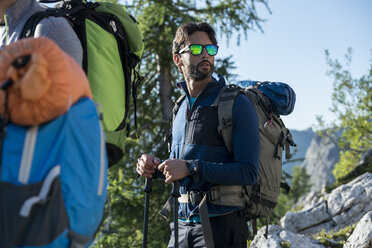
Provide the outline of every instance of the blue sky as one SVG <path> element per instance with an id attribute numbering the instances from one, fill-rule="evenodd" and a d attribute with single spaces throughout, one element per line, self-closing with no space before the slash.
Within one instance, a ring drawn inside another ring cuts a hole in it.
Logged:
<path id="1" fill-rule="evenodd" d="M 267 21 L 262 27 L 264 32 L 249 32 L 247 40 L 242 39 L 239 48 L 236 44 L 236 38 L 231 38 L 228 45 L 226 39 L 220 37 L 219 42 L 220 48 L 218 56 L 226 57 L 232 54 L 237 68 L 233 73 L 238 74 L 238 80 L 278 81 L 288 83 L 295 90 L 297 98 L 295 109 L 291 115 L 282 118 L 289 129 L 304 130 L 316 123 L 315 115 L 323 115 L 328 122 L 334 118 L 330 112 L 333 78 L 326 75 L 327 67 L 325 60 L 325 49 L 329 50 L 331 57 L 342 62 L 349 46 L 353 48 L 353 61 L 350 68 L 353 75 L 357 78 L 367 73 L 372 58 L 371 54 L 372 44 L 372 0 L 314 0 L 310 1 L 300 0 L 269 0 L 269 6 L 272 12 L 271 16 L 265 9 L 260 9 L 260 13 Z"/>
<path id="2" fill-rule="evenodd" d="M 354 77 L 358 78 L 368 72 L 372 57 L 371 51 L 372 47 L 372 0 L 268 0 L 272 15 L 264 8 L 258 8 L 259 16 L 267 20 L 262 26 L 265 33 L 250 31 L 246 40 L 242 37 L 240 46 L 236 46 L 236 40 L 234 36 L 227 42 L 225 37 L 219 37 L 219 58 L 227 57 L 232 54 L 237 68 L 234 73 L 238 75 L 238 80 L 279 81 L 287 83 L 295 90 L 297 99 L 295 109 L 291 115 L 282 117 L 288 128 L 299 130 L 307 129 L 316 123 L 316 115 L 322 115 L 327 122 L 335 118 L 330 111 L 333 79 L 326 75 L 327 67 L 325 60 L 325 49 L 329 50 L 331 58 L 338 59 L 342 62 L 349 46 L 353 48 L 353 61 L 350 67 Z"/>

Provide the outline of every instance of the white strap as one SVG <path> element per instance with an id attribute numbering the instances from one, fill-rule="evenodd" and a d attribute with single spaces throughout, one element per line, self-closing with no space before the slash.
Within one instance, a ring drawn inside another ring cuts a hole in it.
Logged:
<path id="1" fill-rule="evenodd" d="M 189 198 L 189 194 L 187 191 L 187 194 L 181 194 L 181 197 L 178 198 L 178 202 L 181 203 L 188 203 L 190 202 Z"/>
<path id="2" fill-rule="evenodd" d="M 60 175 L 61 168 L 59 164 L 50 171 L 43 182 L 42 186 L 40 190 L 39 195 L 30 197 L 30 198 L 26 200 L 22 206 L 19 214 L 23 217 L 28 217 L 34 204 L 41 202 L 46 200 L 47 197 L 53 182 L 56 177 Z"/>
<path id="3" fill-rule="evenodd" d="M 100 168 L 99 181 L 98 190 L 97 192 L 98 196 L 101 196 L 103 192 L 104 181 L 105 167 L 105 140 L 104 133 L 102 128 L 101 121 L 99 121 L 100 137 Z"/>
<path id="4" fill-rule="evenodd" d="M 32 164 L 33 159 L 36 140 L 38 132 L 38 126 L 31 126 L 27 131 L 24 143 L 21 161 L 19 171 L 18 177 L 18 181 L 22 184 L 27 184 L 28 182 Z"/>

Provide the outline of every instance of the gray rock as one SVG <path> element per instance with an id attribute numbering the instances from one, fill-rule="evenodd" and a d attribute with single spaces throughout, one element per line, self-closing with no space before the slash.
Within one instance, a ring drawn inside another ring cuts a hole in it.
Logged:
<path id="1" fill-rule="evenodd" d="M 274 248 L 282 248 L 282 247 L 280 243 L 285 240 L 282 240 L 279 236 L 280 232 L 283 230 L 280 226 L 274 225 L 270 225 L 269 228 L 269 234 L 267 240 L 264 235 L 266 231 L 266 227 L 264 227 L 260 228 L 255 236 L 254 240 L 251 243 L 250 247 L 253 248 L 263 248 L 267 247 Z"/>
<path id="2" fill-rule="evenodd" d="M 347 184 L 340 186 L 327 195 L 317 201 L 313 200 L 312 208 L 308 207 L 301 211 L 293 213 L 294 212 L 288 212 L 281 220 L 282 227 L 295 233 L 307 234 L 307 235 L 319 233 L 323 229 L 327 232 L 331 231 L 336 231 L 358 222 L 367 212 L 372 211 L 372 173 L 365 173 Z"/>
<path id="3" fill-rule="evenodd" d="M 281 248 L 284 246 L 280 245 L 284 242 L 290 244 L 290 247 L 297 248 L 295 247 L 308 248 L 325 248 L 321 245 L 319 245 L 317 241 L 306 236 L 293 233 L 287 230 L 282 229 L 280 226 L 274 225 L 269 225 L 269 234 L 267 240 L 264 236 L 266 228 L 262 227 L 258 232 L 251 244 L 251 248 Z"/>
<path id="4" fill-rule="evenodd" d="M 308 209 L 308 210 L 297 212 L 288 212 L 281 220 L 281 226 L 286 229 L 293 232 L 297 232 L 296 233 L 308 228 L 319 224 L 332 219 L 332 217 L 327 211 L 327 206 L 325 202 L 317 207 Z"/>
<path id="5" fill-rule="evenodd" d="M 344 211 L 361 202 L 366 195 L 365 188 L 365 184 L 352 181 L 346 185 L 342 185 L 331 192 L 327 200 L 328 204 L 329 212 L 332 216 L 334 216 Z"/>
<path id="6" fill-rule="evenodd" d="M 344 246 L 344 248 L 368 248 L 372 247 L 372 211 L 371 211 L 364 215 L 364 216 L 359 222 L 351 235 Z"/>

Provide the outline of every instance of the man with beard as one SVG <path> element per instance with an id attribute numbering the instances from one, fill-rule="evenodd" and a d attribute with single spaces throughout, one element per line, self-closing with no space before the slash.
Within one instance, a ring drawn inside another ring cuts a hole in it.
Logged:
<path id="1" fill-rule="evenodd" d="M 146 178 L 159 177 L 165 178 L 165 184 L 180 180 L 180 192 L 178 216 L 179 240 L 179 247 L 214 247 L 229 247 L 247 247 L 248 229 L 246 219 L 240 207 L 215 205 L 207 201 L 208 214 L 207 218 L 211 228 L 207 230 L 205 221 L 200 222 L 204 215 L 199 215 L 200 204 L 207 198 L 208 193 L 212 186 L 221 185 L 241 185 L 254 184 L 257 180 L 259 160 L 259 131 L 257 123 L 257 117 L 253 104 L 243 95 L 238 95 L 234 103 L 232 116 L 233 134 L 233 153 L 229 153 L 218 130 L 219 125 L 217 107 L 213 104 L 219 92 L 225 85 L 224 77 L 213 74 L 214 68 L 214 60 L 218 50 L 214 29 L 208 23 L 186 23 L 179 27 L 173 41 L 173 59 L 179 71 L 183 74 L 185 80 L 177 85 L 182 88 L 186 96 L 179 106 L 178 110 L 173 122 L 172 131 L 171 153 L 169 159 L 162 161 L 158 158 L 144 153 L 137 161 L 137 173 Z M 168 247 L 173 247 L 174 241 L 174 235 L 172 234 Z M 206 235 L 206 231 L 211 231 L 213 237 L 212 242 Z M 174 233 L 174 228 L 171 223 L 171 229 Z"/>

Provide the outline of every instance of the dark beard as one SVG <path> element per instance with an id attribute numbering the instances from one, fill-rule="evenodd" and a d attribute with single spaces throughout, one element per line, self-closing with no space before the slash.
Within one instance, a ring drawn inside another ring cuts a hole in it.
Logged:
<path id="1" fill-rule="evenodd" d="M 200 81 L 205 79 L 211 77 L 212 74 L 214 70 L 214 65 L 209 62 L 210 61 L 204 60 L 195 65 L 189 65 L 187 68 L 187 74 L 189 78 L 195 81 Z M 205 72 L 201 71 L 198 69 L 200 64 L 206 62 L 210 64 L 211 69 L 209 72 Z"/>

